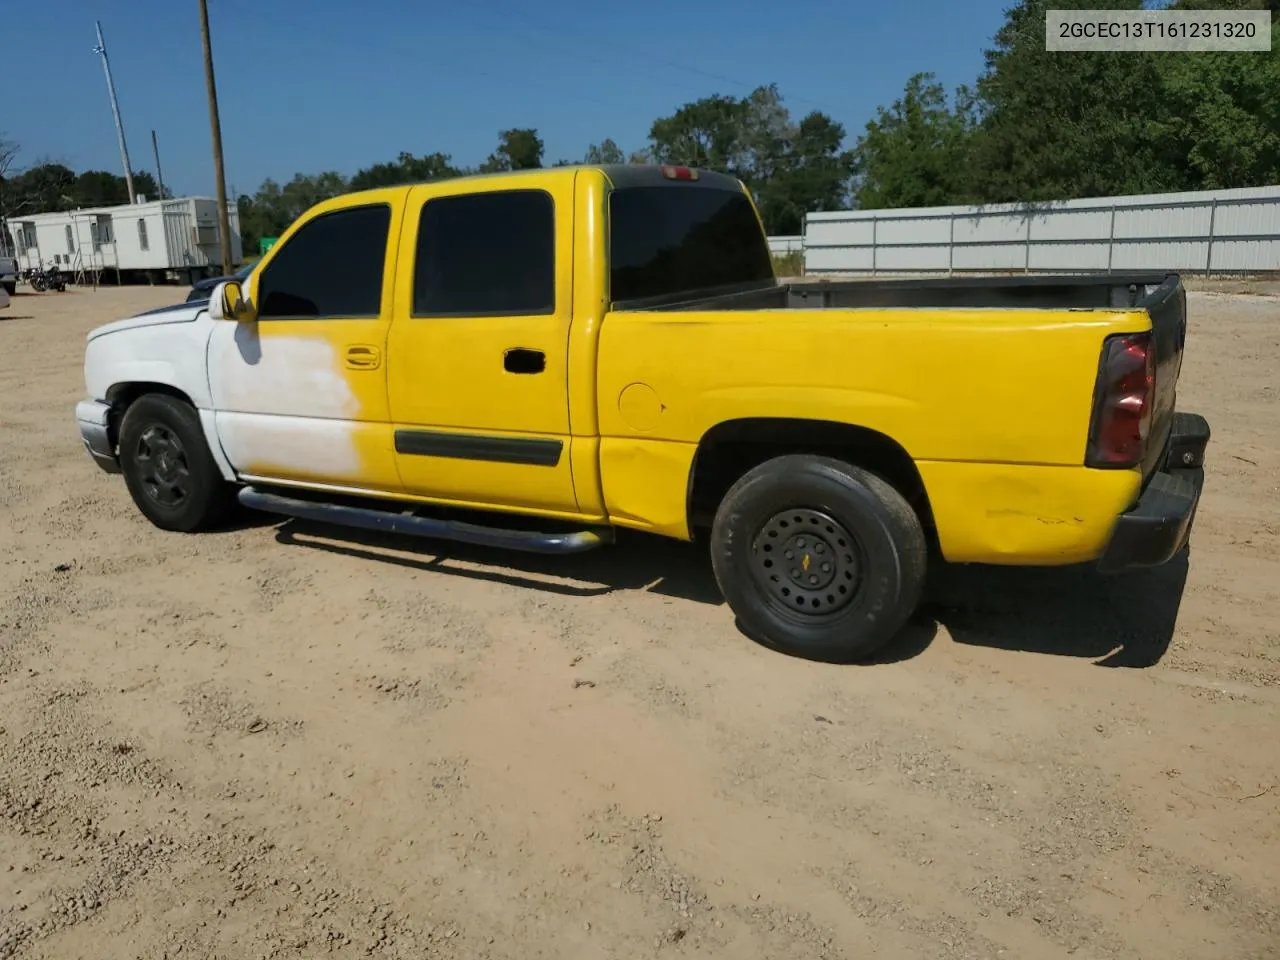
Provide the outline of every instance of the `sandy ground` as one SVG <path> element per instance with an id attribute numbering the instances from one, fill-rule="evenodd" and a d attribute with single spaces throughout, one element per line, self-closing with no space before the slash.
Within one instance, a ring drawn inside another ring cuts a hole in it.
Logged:
<path id="1" fill-rule="evenodd" d="M 1103 581 L 1087 571 L 936 570 L 926 613 L 884 663 L 845 669 L 792 660 L 751 645 L 736 631 L 697 549 L 639 538 L 581 561 L 545 561 L 263 521 L 224 533 L 182 537 L 153 530 L 132 507 L 121 479 L 100 473 L 82 450 L 73 421 L 85 331 L 98 323 L 181 298 L 181 289 L 125 289 L 18 296 L 0 326 L 0 958 L 622 958 L 704 956 L 732 958 L 1263 958 L 1280 952 L 1280 299 L 1195 293 L 1180 403 L 1212 419 L 1209 477 L 1189 560 L 1154 572 Z"/>

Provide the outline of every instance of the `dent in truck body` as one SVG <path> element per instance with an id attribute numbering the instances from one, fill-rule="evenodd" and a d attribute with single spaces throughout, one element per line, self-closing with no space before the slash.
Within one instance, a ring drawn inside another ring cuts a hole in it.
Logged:
<path id="1" fill-rule="evenodd" d="M 697 447 L 693 444 L 633 437 L 607 437 L 601 437 L 599 469 L 609 521 L 615 524 L 686 540 L 690 538 L 687 508 L 687 491 Z"/>
<path id="2" fill-rule="evenodd" d="M 1099 471 L 1080 466 L 1054 466 L 917 460 L 917 465 L 928 496 L 943 557 L 950 562 L 1007 565 L 1063 565 L 1093 560 L 1103 552 L 1117 518 L 1136 500 L 1142 480 L 1139 470 Z"/>

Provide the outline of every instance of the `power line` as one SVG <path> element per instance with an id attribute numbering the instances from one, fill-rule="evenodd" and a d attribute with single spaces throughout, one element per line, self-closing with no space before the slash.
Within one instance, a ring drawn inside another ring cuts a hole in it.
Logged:
<path id="1" fill-rule="evenodd" d="M 517 77 L 498 73 L 468 64 L 464 67 L 444 65 L 441 61 L 422 56 L 424 52 L 382 42 L 366 45 L 402 58 L 413 63 L 417 66 L 432 69 L 442 67 L 455 77 L 463 70 L 475 76 L 485 77 L 514 87 L 540 89 L 563 96 L 567 93 L 563 88 L 528 77 Z M 215 0 L 216 6 L 238 11 L 256 22 L 273 22 L 288 29 L 291 35 L 296 36 L 298 24 L 296 19 L 275 18 L 266 14 L 259 8 L 247 8 L 236 0 Z M 617 101 L 608 101 L 576 90 L 571 94 L 576 99 L 613 109 L 627 106 Z M 346 38 L 331 39 L 327 35 L 324 40 L 334 46 L 349 51 L 351 42 Z"/>
<path id="2" fill-rule="evenodd" d="M 634 47 L 618 41 L 617 37 L 611 36 L 609 40 L 610 47 L 641 59 L 645 59 L 698 76 L 750 90 L 757 89 L 761 84 L 748 82 L 677 61 L 652 51 Z M 561 23 L 549 26 L 539 24 L 523 12 L 504 8 L 501 16 L 522 20 L 532 28 L 554 37 L 559 37 L 575 31 Z M 818 107 L 822 109 L 837 112 L 837 108 L 824 102 L 801 97 L 791 96 L 792 101 Z M 578 33 L 580 39 L 585 39 Z"/>

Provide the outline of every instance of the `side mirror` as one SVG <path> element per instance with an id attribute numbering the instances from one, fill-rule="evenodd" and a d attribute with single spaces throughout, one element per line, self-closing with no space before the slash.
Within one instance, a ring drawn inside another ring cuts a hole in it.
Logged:
<path id="1" fill-rule="evenodd" d="M 218 283 L 214 288 L 210 297 L 209 311 L 214 320 L 228 320 L 236 322 L 253 322 L 257 317 L 256 310 L 251 302 L 245 298 L 242 283 L 238 280 L 229 280 Z"/>

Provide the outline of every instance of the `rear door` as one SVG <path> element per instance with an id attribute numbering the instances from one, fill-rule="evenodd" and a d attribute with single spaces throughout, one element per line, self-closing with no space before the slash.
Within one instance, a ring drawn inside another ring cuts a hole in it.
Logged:
<path id="1" fill-rule="evenodd" d="M 394 318 L 388 344 L 388 390 L 394 447 L 401 477 L 408 493 L 459 503 L 551 514 L 573 514 L 578 511 L 571 470 L 567 367 L 571 311 L 574 176 L 560 173 L 419 186 L 409 193 L 401 239 Z"/>
<path id="2" fill-rule="evenodd" d="M 216 323 L 210 342 L 208 366 L 218 437 L 231 464 L 241 477 L 312 486 L 334 486 L 369 492 L 398 492 L 401 488 L 393 456 L 387 398 L 386 338 L 390 322 L 396 245 L 404 192 L 391 190 L 367 195 L 356 206 L 345 200 L 330 203 L 289 232 L 247 280 L 247 293 L 259 310 L 257 321 Z"/>

